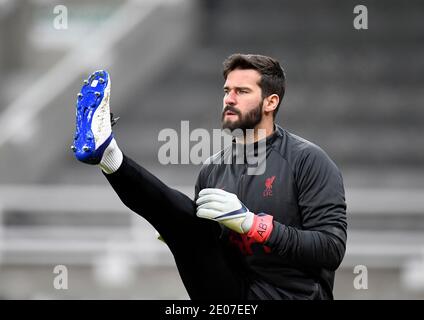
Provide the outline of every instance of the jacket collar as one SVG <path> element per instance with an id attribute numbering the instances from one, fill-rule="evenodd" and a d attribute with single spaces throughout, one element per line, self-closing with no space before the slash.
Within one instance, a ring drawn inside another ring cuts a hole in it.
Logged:
<path id="1" fill-rule="evenodd" d="M 259 143 L 263 141 L 264 140 L 260 140 L 253 143 L 249 144 L 236 143 L 235 137 L 233 140 L 232 147 L 233 152 L 232 154 L 234 158 L 239 152 L 241 152 L 246 156 L 257 156 Z M 279 138 L 283 136 L 283 132 L 284 130 L 279 125 L 275 124 L 274 125 L 274 132 L 265 138 L 266 148 L 267 149 Z"/>
<path id="2" fill-rule="evenodd" d="M 283 128 L 277 124 L 274 123 L 274 131 L 264 139 L 266 139 L 266 145 L 269 145 L 273 143 L 278 137 L 282 137 L 283 135 Z M 260 140 L 253 143 L 255 146 L 256 148 L 257 146 L 259 141 L 262 141 Z M 234 137 L 232 141 L 234 143 L 232 144 L 237 144 L 235 139 Z M 248 144 L 246 145 L 250 145 L 252 144 Z"/>

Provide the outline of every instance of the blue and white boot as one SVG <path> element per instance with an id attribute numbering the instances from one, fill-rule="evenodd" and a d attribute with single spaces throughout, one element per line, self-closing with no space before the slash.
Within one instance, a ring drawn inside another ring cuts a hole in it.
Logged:
<path id="1" fill-rule="evenodd" d="M 112 126 L 116 120 L 111 114 L 109 105 L 111 82 L 109 74 L 103 70 L 99 70 L 90 75 L 88 79 L 84 80 L 84 84 L 78 94 L 76 109 L 76 129 L 74 139 L 74 143 L 71 147 L 75 154 L 75 157 L 80 161 L 90 164 L 99 164 L 102 159 L 104 151 L 110 144 L 113 139 Z"/>

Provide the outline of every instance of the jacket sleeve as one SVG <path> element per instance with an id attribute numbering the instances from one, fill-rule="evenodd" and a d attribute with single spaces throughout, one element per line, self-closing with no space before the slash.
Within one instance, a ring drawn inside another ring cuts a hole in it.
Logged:
<path id="1" fill-rule="evenodd" d="M 298 203 L 301 216 L 302 228 L 296 228 L 274 221 L 274 227 L 270 237 L 265 244 L 271 248 L 274 252 L 284 257 L 294 264 L 311 267 L 320 267 L 335 271 L 342 261 L 345 253 L 347 235 L 346 206 L 342 176 L 334 163 L 319 147 L 312 145 L 302 151 L 293 168 L 298 192 Z"/>

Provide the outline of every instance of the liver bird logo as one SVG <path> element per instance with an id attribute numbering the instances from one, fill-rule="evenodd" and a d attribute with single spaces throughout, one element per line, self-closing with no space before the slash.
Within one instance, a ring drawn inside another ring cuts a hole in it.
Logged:
<path id="1" fill-rule="evenodd" d="M 272 196 L 272 186 L 275 179 L 275 176 L 274 176 L 267 178 L 265 181 L 265 189 L 263 193 L 264 198 L 265 197 L 269 197 Z"/>

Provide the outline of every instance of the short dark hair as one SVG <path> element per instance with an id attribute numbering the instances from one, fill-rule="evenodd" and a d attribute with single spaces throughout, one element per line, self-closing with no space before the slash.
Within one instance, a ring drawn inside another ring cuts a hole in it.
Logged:
<path id="1" fill-rule="evenodd" d="M 281 102 L 285 93 L 285 72 L 276 59 L 267 56 L 255 54 L 243 54 L 237 53 L 229 56 L 223 63 L 223 74 L 225 81 L 230 72 L 236 69 L 252 69 L 258 71 L 261 75 L 261 79 L 259 85 L 262 91 L 262 97 L 263 99 L 268 96 L 276 93 L 280 99 L 276 109 L 274 111 L 273 115 L 274 119 L 277 113 Z"/>

